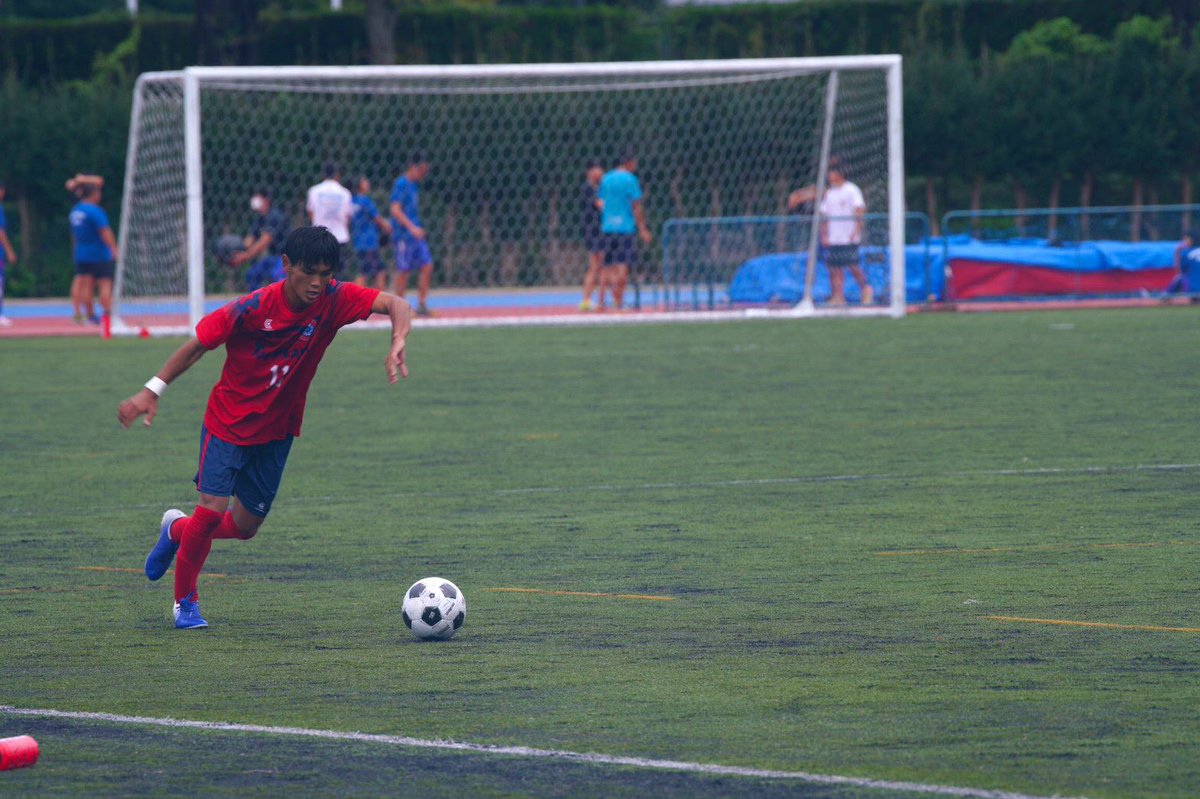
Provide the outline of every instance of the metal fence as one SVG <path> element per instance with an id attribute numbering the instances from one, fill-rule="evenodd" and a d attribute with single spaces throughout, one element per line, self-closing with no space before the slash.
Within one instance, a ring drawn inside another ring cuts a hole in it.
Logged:
<path id="1" fill-rule="evenodd" d="M 666 308 L 713 308 L 732 305 L 727 288 L 739 269 L 753 259 L 769 255 L 789 256 L 795 276 L 803 283 L 807 249 L 813 228 L 813 217 L 809 215 L 715 217 L 670 219 L 663 227 L 661 283 L 642 286 L 651 291 L 653 301 Z M 929 219 L 924 213 L 905 213 L 905 238 L 908 245 L 921 248 L 906 259 L 911 287 L 914 269 L 919 275 L 916 281 L 928 286 L 935 282 L 935 252 L 929 248 Z M 884 213 L 865 214 L 861 253 L 864 269 L 887 271 L 888 216 Z M 920 296 L 923 301 L 930 293 L 924 290 Z"/>

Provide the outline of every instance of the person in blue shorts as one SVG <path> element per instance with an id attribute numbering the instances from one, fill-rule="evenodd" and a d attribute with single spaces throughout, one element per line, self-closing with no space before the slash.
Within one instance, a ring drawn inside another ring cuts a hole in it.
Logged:
<path id="1" fill-rule="evenodd" d="M 279 210 L 273 207 L 271 193 L 266 189 L 258 189 L 250 199 L 250 206 L 255 215 L 244 241 L 245 249 L 233 255 L 229 262 L 234 268 L 246 263 L 251 263 L 246 272 L 247 289 L 252 290 L 284 278 L 284 272 L 282 258 L 284 245 L 290 226 L 286 216 Z"/>
<path id="2" fill-rule="evenodd" d="M 355 189 L 352 201 L 354 210 L 351 218 L 350 231 L 353 248 L 353 266 L 357 271 L 353 281 L 362 287 L 371 282 L 374 288 L 381 290 L 386 288 L 387 270 L 379 254 L 380 234 L 389 235 L 390 227 L 379 211 L 370 195 L 371 185 L 367 176 L 360 176 L 355 182 Z"/>
<path id="3" fill-rule="evenodd" d="M 78 174 L 66 182 L 66 188 L 78 199 L 68 216 L 73 244 L 73 253 L 76 273 L 71 286 L 74 321 L 81 324 L 86 320 L 97 325 L 102 320 L 94 313 L 93 296 L 98 291 L 100 305 L 104 318 L 110 315 L 114 266 L 118 253 L 117 243 L 105 211 L 101 207 L 103 178 L 97 175 Z"/>
<path id="4" fill-rule="evenodd" d="M 605 241 L 605 257 L 600 286 L 599 309 L 605 309 L 604 295 L 606 287 L 611 293 L 615 309 L 620 310 L 623 305 L 623 297 L 630 270 L 636 264 L 638 238 L 647 245 L 653 239 L 646 224 L 642 204 L 643 192 L 636 176 L 637 160 L 633 152 L 626 152 L 618 160 L 614 168 L 601 178 L 597 192 L 601 208 L 601 228 Z"/>
<path id="5" fill-rule="evenodd" d="M 11 320 L 3 314 L 3 307 L 5 272 L 7 265 L 16 263 L 17 258 L 7 233 L 6 218 L 3 207 L 3 201 L 6 195 L 6 184 L 0 180 L 0 326 L 8 326 L 12 324 Z"/>
<path id="6" fill-rule="evenodd" d="M 422 316 L 431 316 L 427 301 L 433 266 L 433 259 L 427 243 L 426 231 L 420 222 L 418 204 L 419 184 L 427 176 L 430 166 L 427 158 L 419 152 L 411 156 L 405 171 L 394 183 L 390 199 L 389 211 L 392 223 L 397 273 L 394 286 L 394 294 L 401 297 L 405 296 L 410 272 L 418 272 L 418 303 L 416 313 Z"/>

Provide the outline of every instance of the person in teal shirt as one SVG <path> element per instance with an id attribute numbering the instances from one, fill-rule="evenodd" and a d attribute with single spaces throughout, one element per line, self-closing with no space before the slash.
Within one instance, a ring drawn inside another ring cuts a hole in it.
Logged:
<path id="1" fill-rule="evenodd" d="M 599 310 L 605 309 L 605 289 L 611 293 L 614 308 L 620 310 L 623 306 L 623 299 L 630 269 L 636 265 L 638 237 L 647 245 L 653 240 L 646 223 L 642 204 L 643 192 L 636 176 L 637 160 L 633 153 L 627 152 L 620 157 L 615 167 L 601 178 L 596 194 L 601 206 L 601 232 L 604 238 L 605 252 L 599 295 Z"/>

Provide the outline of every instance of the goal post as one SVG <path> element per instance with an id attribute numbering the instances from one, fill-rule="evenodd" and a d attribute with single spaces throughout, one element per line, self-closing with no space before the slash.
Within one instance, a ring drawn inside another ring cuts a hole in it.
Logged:
<path id="1" fill-rule="evenodd" d="M 386 215 L 391 186 L 413 151 L 425 154 L 432 168 L 421 189 L 421 215 L 435 263 L 434 289 L 578 288 L 588 262 L 580 199 L 587 161 L 598 158 L 609 169 L 619 152 L 632 151 L 638 160 L 645 215 L 657 241 L 639 250 L 637 276 L 648 285 L 662 280 L 662 229 L 672 219 L 786 214 L 789 193 L 800 186 L 822 184 L 830 158 L 837 157 L 864 193 L 868 213 L 886 215 L 886 239 L 869 242 L 887 248 L 892 271 L 883 303 L 849 309 L 853 313 L 901 315 L 904 311 L 904 217 L 900 56 L 883 56 L 519 65 L 358 67 L 201 67 L 141 75 L 135 85 L 114 297 L 114 331 L 189 331 L 216 302 L 247 289 L 243 275 L 216 258 L 217 239 L 244 235 L 251 224 L 250 195 L 264 188 L 293 225 L 305 224 L 305 189 L 320 180 L 323 163 L 338 162 L 344 181 L 365 176 L 375 205 Z M 839 312 L 813 300 L 810 291 L 788 314 L 813 315 Z M 818 223 L 814 222 L 802 245 L 816 252 Z"/>

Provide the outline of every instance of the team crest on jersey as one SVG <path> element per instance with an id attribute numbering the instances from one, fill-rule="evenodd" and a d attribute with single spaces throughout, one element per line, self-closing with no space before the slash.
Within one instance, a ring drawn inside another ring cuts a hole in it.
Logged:
<path id="1" fill-rule="evenodd" d="M 302 338 L 309 338 L 315 333 L 316 327 L 316 319 L 308 323 L 301 334 Z"/>
<path id="2" fill-rule="evenodd" d="M 263 325 L 263 330 L 268 331 L 273 330 L 273 318 L 265 318 Z"/>

